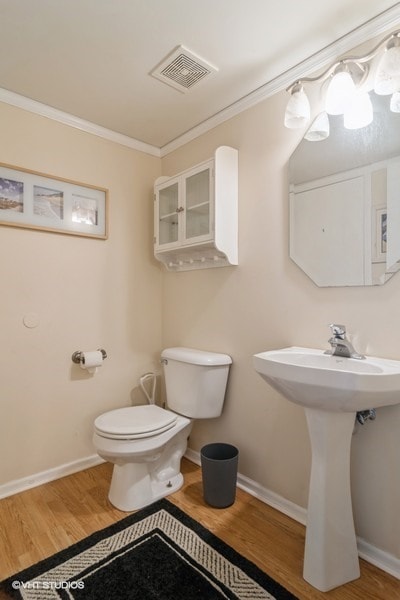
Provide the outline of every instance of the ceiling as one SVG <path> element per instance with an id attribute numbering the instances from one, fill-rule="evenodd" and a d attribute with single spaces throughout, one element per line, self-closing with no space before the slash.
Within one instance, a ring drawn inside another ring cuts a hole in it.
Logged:
<path id="1" fill-rule="evenodd" d="M 332 3 L 315 0 L 175 0 L 0 0 L 0 88 L 50 107 L 84 121 L 128 137 L 158 149 L 164 148 L 203 123 L 223 114 L 259 92 L 270 82 L 386 10 L 400 18 L 399 3 L 387 0 L 336 0 Z M 172 51 L 181 45 L 217 69 L 204 77 L 183 93 L 151 76 L 150 72 Z"/>

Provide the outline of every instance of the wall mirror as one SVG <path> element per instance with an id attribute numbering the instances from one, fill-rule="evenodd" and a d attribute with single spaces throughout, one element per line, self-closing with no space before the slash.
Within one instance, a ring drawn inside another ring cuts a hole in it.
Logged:
<path id="1" fill-rule="evenodd" d="M 389 106 L 391 96 L 380 96 L 370 92 L 375 117 L 371 124 L 363 128 L 354 130 L 344 129 L 342 116 L 330 116 L 330 136 L 322 141 L 309 141 L 303 138 L 289 160 L 290 234 L 290 258 L 319 286 L 362 286 L 383 284 L 400 269 L 400 114 L 391 112 Z"/>

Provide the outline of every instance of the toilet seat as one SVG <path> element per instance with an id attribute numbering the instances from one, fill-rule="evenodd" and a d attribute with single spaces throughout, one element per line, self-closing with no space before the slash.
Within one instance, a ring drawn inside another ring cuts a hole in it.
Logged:
<path id="1" fill-rule="evenodd" d="M 121 440 L 131 440 L 145 438 L 155 436 L 164 432 L 175 426 L 177 419 L 177 414 L 154 405 L 145 405 L 117 409 L 103 414 L 96 418 L 94 425 L 96 433 L 102 437 Z"/>

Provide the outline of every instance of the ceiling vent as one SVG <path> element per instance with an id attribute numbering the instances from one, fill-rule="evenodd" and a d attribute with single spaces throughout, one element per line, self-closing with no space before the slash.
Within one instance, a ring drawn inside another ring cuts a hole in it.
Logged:
<path id="1" fill-rule="evenodd" d="M 151 71 L 150 75 L 184 93 L 188 92 L 193 86 L 203 79 L 217 70 L 216 68 L 191 52 L 182 46 L 179 46 L 174 50 L 160 63 Z"/>

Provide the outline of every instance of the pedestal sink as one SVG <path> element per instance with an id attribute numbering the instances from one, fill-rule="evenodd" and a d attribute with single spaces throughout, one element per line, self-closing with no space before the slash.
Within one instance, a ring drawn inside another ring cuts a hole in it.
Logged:
<path id="1" fill-rule="evenodd" d="M 400 361 L 389 360 L 371 357 L 360 360 L 329 355 L 320 350 L 297 347 L 291 347 L 253 355 L 254 368 L 270 385 L 291 401 L 304 407 L 311 441 L 312 459 L 303 576 L 305 580 L 321 591 L 327 591 L 359 577 L 360 572 L 352 509 L 350 483 L 350 449 L 355 417 L 358 411 L 381 407 L 400 403 Z"/>

